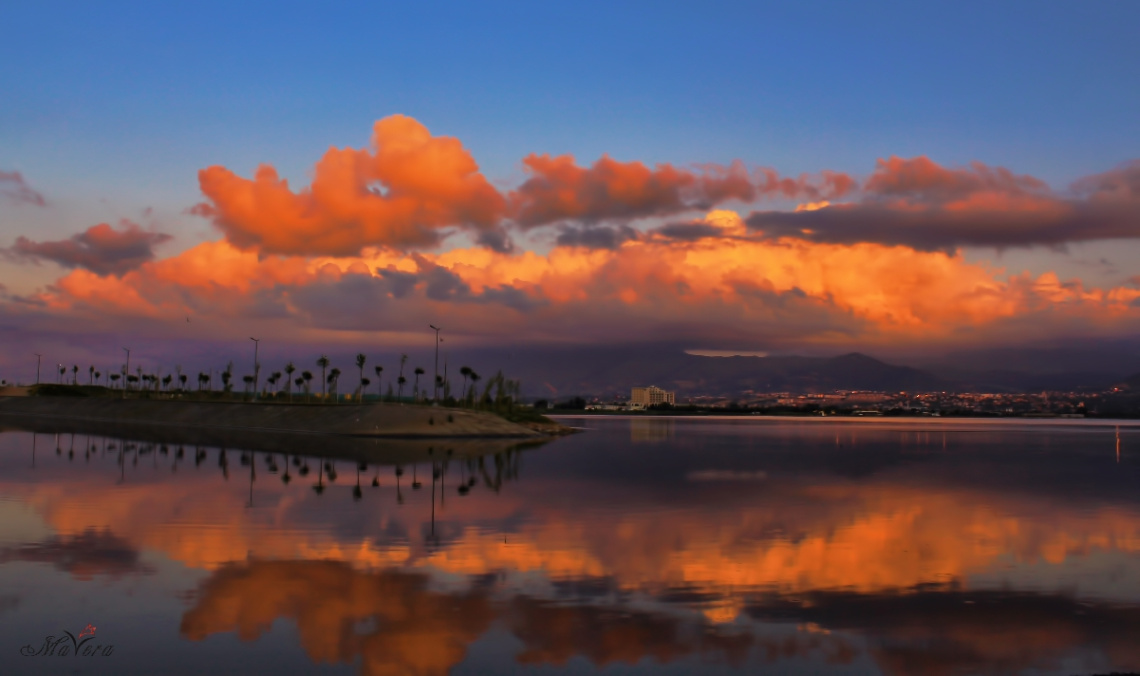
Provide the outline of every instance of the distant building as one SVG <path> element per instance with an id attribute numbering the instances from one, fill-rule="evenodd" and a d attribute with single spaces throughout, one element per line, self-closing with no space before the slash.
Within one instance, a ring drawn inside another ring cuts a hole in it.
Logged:
<path id="1" fill-rule="evenodd" d="M 654 405 L 664 404 L 675 405 L 675 393 L 672 391 L 667 391 L 655 386 L 637 387 L 632 388 L 630 404 L 630 409 L 644 409 Z"/>

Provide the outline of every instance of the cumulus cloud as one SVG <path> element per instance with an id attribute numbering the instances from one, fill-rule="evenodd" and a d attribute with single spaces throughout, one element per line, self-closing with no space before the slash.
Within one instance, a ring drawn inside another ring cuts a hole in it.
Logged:
<path id="1" fill-rule="evenodd" d="M 747 219 L 748 226 L 771 237 L 795 237 L 821 242 L 844 243 L 870 242 L 904 245 L 924 250 L 952 250 L 964 246 L 1008 247 L 1061 246 L 1069 242 L 1140 237 L 1140 164 L 1134 163 L 1076 182 L 1068 194 L 1061 195 L 1036 178 L 976 163 L 964 168 L 947 169 L 925 157 L 906 159 L 894 157 L 881 161 L 863 187 L 859 201 L 796 211 L 754 211 Z"/>
<path id="2" fill-rule="evenodd" d="M 29 186 L 20 172 L 12 172 L 0 171 L 0 197 L 14 204 L 30 204 L 41 207 L 46 206 L 46 200 L 41 194 Z"/>
<path id="3" fill-rule="evenodd" d="M 139 225 L 124 219 L 117 230 L 107 223 L 101 223 L 67 239 L 56 241 L 36 242 L 22 236 L 17 238 L 13 246 L 3 251 L 10 258 L 38 261 L 47 260 L 69 268 L 83 268 L 100 275 L 122 274 L 154 259 L 154 247 L 172 239 L 170 235 L 142 229 Z"/>
<path id="4" fill-rule="evenodd" d="M 263 252 L 296 255 L 354 255 L 369 247 L 409 248 L 436 245 L 446 228 L 467 227 L 485 231 L 497 225 L 505 210 L 505 198 L 482 176 L 474 159 L 456 138 L 432 136 L 425 126 L 408 116 L 396 115 L 379 120 L 374 127 L 371 150 L 330 149 L 316 165 L 312 185 L 294 192 L 271 165 L 260 165 L 252 179 L 244 179 L 224 167 L 212 166 L 199 172 L 199 185 L 208 202 L 193 209 L 200 215 L 208 215 L 234 245 Z"/>
<path id="5" fill-rule="evenodd" d="M 1049 273 L 1033 277 L 967 262 L 960 254 L 867 243 L 850 245 L 741 237 L 746 227 L 732 212 L 714 212 L 705 221 L 723 234 L 691 240 L 643 237 L 614 248 L 556 247 L 544 255 L 531 251 L 499 253 L 483 247 L 459 248 L 436 254 L 377 251 L 363 257 L 309 259 L 258 255 L 223 242 L 204 243 L 170 258 L 147 263 L 121 277 L 103 277 L 77 269 L 23 304 L 9 303 L 3 309 L 20 325 L 52 322 L 54 317 L 83 317 L 87 327 L 162 326 L 238 335 L 255 321 L 296 339 L 329 341 L 342 332 L 369 332 L 373 339 L 415 331 L 446 315 L 450 334 L 472 341 L 513 341 L 599 343 L 661 339 L 697 341 L 706 346 L 751 344 L 774 350 L 818 346 L 933 344 L 957 345 L 1064 333 L 1077 326 L 1090 335 L 1118 335 L 1140 329 L 1140 290 L 1131 285 L 1100 290 Z M 197 322 L 190 329 L 181 319 L 193 313 Z"/>

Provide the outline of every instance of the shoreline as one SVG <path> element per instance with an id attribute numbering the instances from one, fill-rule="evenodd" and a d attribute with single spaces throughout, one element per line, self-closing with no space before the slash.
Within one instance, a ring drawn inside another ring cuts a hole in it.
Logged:
<path id="1" fill-rule="evenodd" d="M 340 436 L 383 439 L 536 439 L 556 435 L 561 425 L 547 433 L 529 426 L 511 422 L 493 413 L 443 407 L 391 404 L 308 405 L 304 404 L 65 397 L 0 397 L 0 418 L 9 417 L 82 422 L 100 425 L 204 429 L 248 434 L 253 433 L 291 434 L 314 436 Z"/>

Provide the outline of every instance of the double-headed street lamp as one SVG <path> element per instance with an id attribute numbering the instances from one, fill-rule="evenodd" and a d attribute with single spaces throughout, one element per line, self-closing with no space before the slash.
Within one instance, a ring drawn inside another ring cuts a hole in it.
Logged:
<path id="1" fill-rule="evenodd" d="M 257 398 L 259 366 L 258 359 L 259 339 L 251 337 L 249 339 L 255 343 L 254 368 L 254 375 L 253 398 L 255 401 Z"/>
<path id="2" fill-rule="evenodd" d="M 428 326 L 436 332 L 435 351 L 434 381 L 433 396 L 434 401 L 438 403 L 439 397 L 438 356 L 439 358 L 439 333 L 442 329 L 433 325 Z"/>

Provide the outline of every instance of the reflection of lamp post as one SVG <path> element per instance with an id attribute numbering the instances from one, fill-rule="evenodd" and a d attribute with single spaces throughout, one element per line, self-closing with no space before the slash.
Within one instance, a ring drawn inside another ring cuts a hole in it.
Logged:
<path id="1" fill-rule="evenodd" d="M 440 328 L 433 325 L 428 326 L 436 332 L 435 351 L 434 383 L 434 394 L 433 398 L 436 403 L 438 403 L 439 378 L 438 369 L 439 345 L 440 340 L 439 337 Z"/>
<path id="2" fill-rule="evenodd" d="M 249 339 L 255 343 L 254 374 L 253 397 L 255 401 L 257 398 L 258 382 L 259 366 L 258 359 L 259 339 L 251 337 Z"/>
<path id="3" fill-rule="evenodd" d="M 38 385 L 40 382 L 40 375 L 41 361 L 42 355 L 38 353 L 33 353 L 37 358 L 36 384 Z"/>

